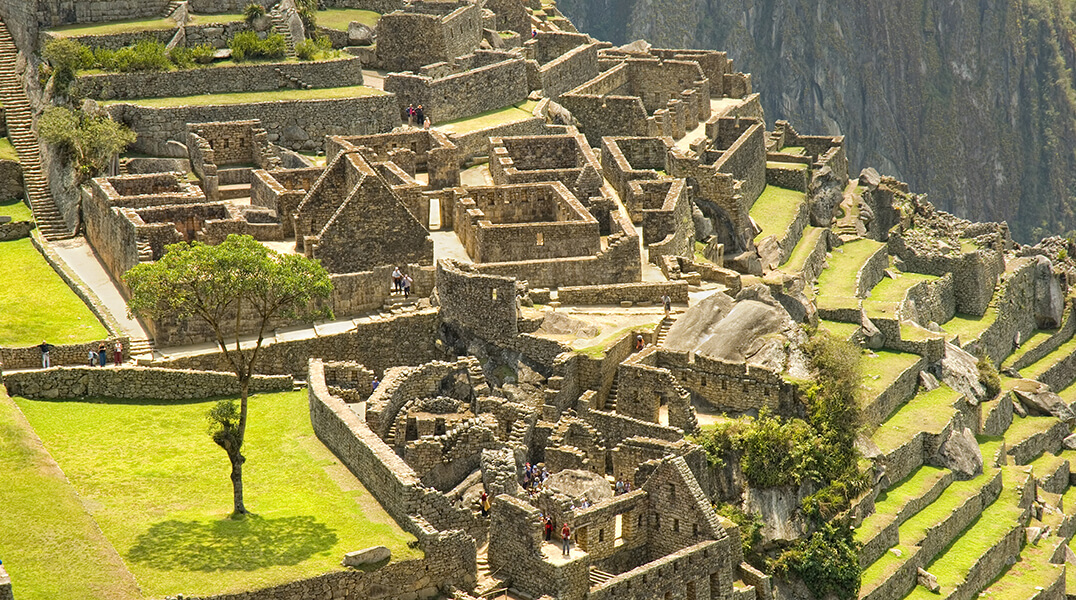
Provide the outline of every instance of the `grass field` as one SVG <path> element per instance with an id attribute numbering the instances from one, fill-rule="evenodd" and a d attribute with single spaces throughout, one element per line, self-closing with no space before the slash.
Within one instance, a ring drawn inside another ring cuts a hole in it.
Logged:
<path id="1" fill-rule="evenodd" d="M 309 421 L 306 391 L 252 396 L 244 466 L 245 501 L 253 515 L 243 520 L 230 520 L 231 492 L 226 455 L 208 437 L 205 415 L 212 401 L 179 404 L 95 401 L 50 402 L 15 399 L 24 414 L 71 482 L 89 511 L 148 597 L 182 594 L 207 595 L 259 588 L 337 570 L 344 553 L 378 544 L 391 548 L 395 560 L 422 556 L 406 544 L 413 538 L 400 529 L 370 495 L 315 437 Z M 14 560 L 27 548 L 6 548 L 5 561 Z M 20 592 L 20 600 L 35 597 Z"/>
<path id="2" fill-rule="evenodd" d="M 53 344 L 61 344 L 87 342 L 107 337 L 107 331 L 85 304 L 65 283 L 32 245 L 30 238 L 0 243 L 0 264 L 4 264 L 5 282 L 0 288 L 0 346 L 15 347 L 35 345 L 44 339 Z M 16 205 L 11 211 L 22 210 Z"/>
<path id="3" fill-rule="evenodd" d="M 350 87 L 306 89 L 289 89 L 260 92 L 209 94 L 181 97 L 139 99 L 108 102 L 101 103 L 105 105 L 124 103 L 148 107 L 209 106 L 229 105 L 292 100 L 313 100 L 351 98 L 385 94 L 381 91 L 367 86 L 350 86 Z"/>
<path id="4" fill-rule="evenodd" d="M 381 15 L 375 11 L 356 9 L 337 8 L 333 9 L 320 10 L 316 14 L 316 20 L 318 26 L 341 31 L 347 31 L 351 21 L 356 21 L 372 28 L 376 27 L 378 21 Z"/>
<path id="5" fill-rule="evenodd" d="M 118 555 L 98 529 L 92 517 L 85 510 L 75 489 L 50 457 L 14 403 L 0 387 L 0 482 L 0 502 L 4 507 L 5 526 L 0 528 L 0 554 L 20 600 L 49 600 L 61 598 L 65 600 L 130 600 L 141 598 L 137 586 Z"/>
<path id="6" fill-rule="evenodd" d="M 517 122 L 527 119 L 533 116 L 532 112 L 537 103 L 533 101 L 526 101 L 519 104 L 444 123 L 435 124 L 437 129 L 447 133 L 466 133 L 494 126 Z"/>
<path id="7" fill-rule="evenodd" d="M 19 221 L 32 220 L 32 211 L 20 197 L 14 199 L 0 200 L 0 216 L 7 216 L 11 217 L 13 221 Z"/>
<path id="8" fill-rule="evenodd" d="M 19 157 L 9 138 L 5 137 L 0 138 L 0 160 L 5 160 L 18 161 Z"/>
<path id="9" fill-rule="evenodd" d="M 805 201 L 806 195 L 802 192 L 786 189 L 771 185 L 767 185 L 750 210 L 750 215 L 763 230 L 755 237 L 756 243 L 771 235 L 780 237 L 785 232 L 795 219 L 802 205 Z"/>
<path id="10" fill-rule="evenodd" d="M 79 24 L 70 25 L 53 28 L 47 31 L 66 37 L 74 37 L 104 35 L 175 29 L 178 25 L 169 18 L 151 18 L 149 19 L 139 19 L 101 23 Z M 221 14 L 207 14 L 191 15 L 190 25 L 207 25 L 240 21 L 244 21 L 244 15 L 236 13 L 223 13 Z"/>

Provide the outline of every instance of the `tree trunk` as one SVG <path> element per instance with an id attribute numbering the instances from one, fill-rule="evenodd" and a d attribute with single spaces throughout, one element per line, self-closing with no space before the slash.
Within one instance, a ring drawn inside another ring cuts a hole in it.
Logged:
<path id="1" fill-rule="evenodd" d="M 245 508 L 243 497 L 242 466 L 245 461 L 245 456 L 244 458 L 237 448 L 234 454 L 229 453 L 229 458 L 232 466 L 231 477 L 233 488 L 234 505 L 233 510 L 233 516 L 245 515 L 247 512 Z"/>

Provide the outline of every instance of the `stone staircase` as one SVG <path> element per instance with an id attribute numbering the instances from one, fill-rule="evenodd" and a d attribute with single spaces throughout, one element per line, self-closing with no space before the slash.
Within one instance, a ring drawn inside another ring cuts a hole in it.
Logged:
<path id="1" fill-rule="evenodd" d="M 292 75 L 286 73 L 281 69 L 275 66 L 274 71 L 280 78 L 288 83 L 293 89 L 304 89 L 306 90 L 313 89 L 313 86 Z"/>
<path id="2" fill-rule="evenodd" d="M 39 145 L 33 126 L 33 119 L 30 106 L 21 80 L 14 69 L 18 50 L 5 25 L 0 24 L 0 100 L 5 108 L 9 139 L 18 153 L 23 172 L 25 190 L 38 228 L 46 240 L 53 241 L 74 237 L 62 217 L 51 195 L 46 176 L 42 169 Z"/>
<path id="3" fill-rule="evenodd" d="M 619 381 L 619 369 L 615 374 L 604 404 L 604 410 L 610 412 L 616 413 L 618 387 Z"/>
<path id="4" fill-rule="evenodd" d="M 589 572 L 589 578 L 590 586 L 593 587 L 604 583 L 614 578 L 616 576 L 592 566 Z"/>
<path id="5" fill-rule="evenodd" d="M 294 50 L 296 42 L 292 35 L 287 23 L 287 18 L 285 14 L 280 12 L 278 3 L 267 15 L 271 20 L 273 31 L 283 36 L 285 40 L 288 53 L 288 56 L 294 56 Z"/>
<path id="6" fill-rule="evenodd" d="M 176 13 L 186 2 L 185 0 L 170 0 L 165 10 L 164 15 L 166 18 L 170 17 Z"/>
<path id="7" fill-rule="evenodd" d="M 670 315 L 663 318 L 659 324 L 655 334 L 654 343 L 655 345 L 660 347 L 664 345 L 668 333 L 676 319 L 671 315 Z"/>
<path id="8" fill-rule="evenodd" d="M 129 353 L 132 359 L 139 360 L 152 360 L 154 355 L 155 349 L 151 341 L 148 339 L 142 338 L 144 339 L 134 339 L 130 340 L 129 349 Z"/>

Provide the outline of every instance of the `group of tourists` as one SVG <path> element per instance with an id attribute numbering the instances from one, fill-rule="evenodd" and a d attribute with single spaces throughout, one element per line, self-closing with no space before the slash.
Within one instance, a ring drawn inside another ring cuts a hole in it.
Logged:
<path id="1" fill-rule="evenodd" d="M 88 350 L 88 366 L 108 366 L 108 343 L 102 340 L 95 349 L 91 346 Z M 46 369 L 51 367 L 51 351 L 56 347 L 44 340 L 37 347 L 41 354 L 41 360 L 42 368 Z M 113 361 L 116 366 L 122 365 L 123 359 L 123 343 L 118 340 L 112 345 Z"/>
<path id="2" fill-rule="evenodd" d="M 406 110 L 406 115 L 408 119 L 408 125 L 415 126 L 420 126 L 425 129 L 429 129 L 431 124 L 429 119 L 425 114 L 424 109 L 422 104 L 418 104 L 417 108 L 414 104 L 410 104 Z"/>
<path id="3" fill-rule="evenodd" d="M 570 546 L 571 528 L 566 521 L 561 528 L 562 553 L 565 557 L 570 555 Z M 540 515 L 541 520 L 544 533 L 544 540 L 548 542 L 552 542 L 552 534 L 554 527 L 553 518 L 548 515 Z"/>
<path id="4" fill-rule="evenodd" d="M 632 491 L 631 487 L 631 483 L 628 481 L 624 481 L 618 478 L 615 484 L 615 495 L 620 495 L 628 493 Z"/>
<path id="5" fill-rule="evenodd" d="M 392 273 L 393 291 L 395 293 L 402 293 L 405 298 L 409 298 L 411 291 L 413 280 L 411 276 L 403 273 L 399 267 L 395 267 Z"/>

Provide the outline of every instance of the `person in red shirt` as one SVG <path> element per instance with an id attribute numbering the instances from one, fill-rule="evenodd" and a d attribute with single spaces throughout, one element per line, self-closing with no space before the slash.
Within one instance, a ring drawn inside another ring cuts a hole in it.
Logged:
<path id="1" fill-rule="evenodd" d="M 546 516 L 544 524 L 545 541 L 551 541 L 551 537 L 553 528 L 553 523 L 551 517 Z"/>
<path id="2" fill-rule="evenodd" d="M 562 528 L 561 534 L 562 538 L 562 551 L 564 556 L 570 556 L 570 538 L 571 530 L 567 522 L 565 522 Z"/>

